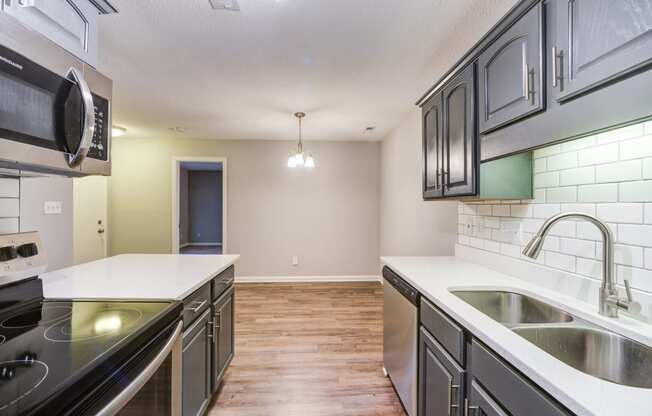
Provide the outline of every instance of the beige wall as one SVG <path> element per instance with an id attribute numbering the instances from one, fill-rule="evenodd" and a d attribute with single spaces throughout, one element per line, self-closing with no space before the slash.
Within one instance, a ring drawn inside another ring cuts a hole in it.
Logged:
<path id="1" fill-rule="evenodd" d="M 415 110 L 391 133 L 382 141 L 381 154 L 381 204 L 380 251 L 381 255 L 453 255 L 454 245 L 457 235 L 457 203 L 449 201 L 443 202 L 423 201 L 421 187 L 422 161 L 421 136 L 419 111 Z"/>
<path id="2" fill-rule="evenodd" d="M 316 157 L 317 167 L 313 170 L 291 170 L 284 165 L 295 142 L 267 141 L 229 141 L 120 138 L 115 140 L 112 153 L 113 174 L 109 182 L 109 212 L 111 228 L 111 253 L 169 253 L 171 249 L 171 161 L 173 156 L 227 157 L 227 242 L 229 252 L 242 255 L 237 271 L 240 276 L 378 275 L 379 237 L 379 195 L 380 143 L 326 142 L 307 142 L 306 147 Z M 299 267 L 292 267 L 291 261 L 294 255 L 299 256 Z"/>

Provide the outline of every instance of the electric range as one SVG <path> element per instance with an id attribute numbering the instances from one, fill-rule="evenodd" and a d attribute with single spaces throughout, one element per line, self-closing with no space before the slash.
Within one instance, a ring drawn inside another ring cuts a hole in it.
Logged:
<path id="1" fill-rule="evenodd" d="M 22 274 L 18 280 L 0 286 L 0 416 L 45 415 L 121 415 L 142 414 L 167 416 L 178 414 L 179 400 L 175 395 L 179 383 L 178 376 L 180 357 L 180 316 L 183 308 L 179 302 L 169 302 L 43 299 L 42 282 L 36 277 L 24 277 L 31 267 L 42 267 L 43 258 L 37 258 L 42 249 L 37 233 L 0 236 L 0 272 L 0 285 L 9 275 L 7 265 Z M 28 254 L 24 248 L 25 244 L 33 245 L 32 256 L 23 257 L 18 253 Z"/>

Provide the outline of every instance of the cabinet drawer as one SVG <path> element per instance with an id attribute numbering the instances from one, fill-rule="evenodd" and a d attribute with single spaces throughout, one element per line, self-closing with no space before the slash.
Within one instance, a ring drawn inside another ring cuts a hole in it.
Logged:
<path id="1" fill-rule="evenodd" d="M 545 416 L 571 416 L 570 412 L 566 411 L 563 407 L 547 396 L 547 394 L 513 369 L 485 347 L 473 340 L 471 345 L 470 372 L 474 379 L 478 381 L 505 410 L 514 415 Z"/>
<path id="2" fill-rule="evenodd" d="M 190 325 L 205 311 L 210 307 L 211 285 L 209 282 L 183 300 L 183 315 L 184 329 Z"/>
<path id="3" fill-rule="evenodd" d="M 212 295 L 211 299 L 214 301 L 218 299 L 234 282 L 234 266 L 232 265 L 218 275 L 213 279 L 212 291 Z"/>
<path id="4" fill-rule="evenodd" d="M 438 309 L 422 297 L 420 305 L 420 319 L 421 323 L 449 353 L 453 357 L 461 364 L 464 365 L 464 333 L 461 327 L 459 326 Z"/>

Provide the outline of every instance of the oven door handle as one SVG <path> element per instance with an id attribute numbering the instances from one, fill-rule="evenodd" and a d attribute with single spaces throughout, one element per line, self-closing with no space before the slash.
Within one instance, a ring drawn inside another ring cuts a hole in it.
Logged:
<path id="1" fill-rule="evenodd" d="M 180 321 L 161 350 L 145 369 L 123 390 L 96 414 L 96 416 L 113 416 L 119 412 L 143 387 L 158 370 L 173 349 L 182 332 L 184 322 Z"/>
<path id="2" fill-rule="evenodd" d="M 69 167 L 75 167 L 79 165 L 86 156 L 90 148 L 94 134 L 95 128 L 95 112 L 93 99 L 91 91 L 87 83 L 82 74 L 78 69 L 73 67 L 69 69 L 66 77 L 75 82 L 80 91 L 84 107 L 83 123 L 83 127 L 80 139 L 80 143 L 76 151 L 67 155 Z"/>

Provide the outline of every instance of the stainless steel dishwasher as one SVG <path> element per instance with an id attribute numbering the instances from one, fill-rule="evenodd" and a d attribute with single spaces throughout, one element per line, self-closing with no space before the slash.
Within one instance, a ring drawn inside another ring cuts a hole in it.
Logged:
<path id="1" fill-rule="evenodd" d="M 418 333 L 418 312 L 419 292 L 388 268 L 383 268 L 384 286 L 383 347 L 384 369 L 391 381 L 408 415 L 417 416 L 417 377 Z"/>

